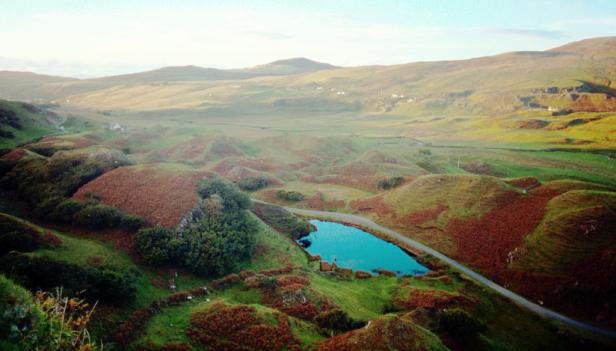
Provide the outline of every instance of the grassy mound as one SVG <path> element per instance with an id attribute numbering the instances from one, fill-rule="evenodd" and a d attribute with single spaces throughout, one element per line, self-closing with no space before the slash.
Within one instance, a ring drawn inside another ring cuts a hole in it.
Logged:
<path id="1" fill-rule="evenodd" d="M 65 134 L 66 135 L 49 136 L 45 137 L 40 140 L 30 144 L 26 147 L 36 152 L 44 155 L 49 156 L 60 150 L 67 150 L 87 148 L 88 147 L 99 144 L 103 141 L 102 137 L 94 133 L 87 133 Z"/>
<path id="2" fill-rule="evenodd" d="M 299 350 L 299 341 L 292 331 L 289 318 L 279 313 L 247 305 L 228 305 L 223 302 L 212 302 L 205 310 L 191 314 L 191 326 L 186 332 L 194 344 L 201 345 L 214 349 L 257 350 Z"/>
<path id="3" fill-rule="evenodd" d="M 526 237 L 524 245 L 512 253 L 509 269 L 514 272 L 523 274 L 513 276 L 512 283 L 526 294 L 551 305 L 612 327 L 616 324 L 616 315 L 610 307 L 616 303 L 616 239 L 613 232 L 616 227 L 616 193 L 590 190 L 571 190 L 554 198 L 548 203 L 546 215 L 534 231 Z"/>
<path id="4" fill-rule="evenodd" d="M 300 237 L 308 234 L 314 230 L 313 226 L 305 220 L 294 215 L 282 207 L 275 205 L 260 203 L 253 203 L 253 211 L 257 216 L 282 233 L 286 234 L 293 239 L 297 239 Z"/>
<path id="5" fill-rule="evenodd" d="M 413 323 L 410 317 L 394 315 L 386 315 L 377 319 L 371 321 L 366 327 L 333 337 L 320 344 L 317 350 L 325 351 L 330 350 L 390 350 L 394 349 L 401 350 L 449 350 L 435 334 Z"/>
<path id="6" fill-rule="evenodd" d="M 175 164 L 151 164 L 126 167 L 122 167 L 107 173 L 83 186 L 75 193 L 74 198 L 84 200 L 93 197 L 98 198 L 101 202 L 121 209 L 129 213 L 139 215 L 152 225 L 160 225 L 174 229 L 181 220 L 198 202 L 198 196 L 196 191 L 198 181 L 206 177 L 209 173 L 195 171 L 189 167 Z"/>
<path id="7" fill-rule="evenodd" d="M 616 249 L 616 239 L 612 230 L 616 227 L 616 193 L 612 192 L 581 190 L 572 190 L 554 198 L 547 204 L 547 213 L 540 224 L 533 233 L 527 236 L 524 247 L 521 254 L 515 258 L 512 264 L 513 268 L 531 267 L 535 270 L 557 275 L 566 274 L 571 266 L 586 260 L 598 251 Z"/>
<path id="8" fill-rule="evenodd" d="M 434 228 L 438 230 L 445 231 L 449 222 L 454 219 L 461 219 L 474 218 L 489 212 L 498 204 L 498 199 L 513 192 L 502 180 L 489 176 L 441 174 L 421 176 L 411 182 L 380 194 L 375 197 L 351 201 L 349 206 L 354 210 L 375 215 L 380 220 L 394 227 L 405 228 L 409 231 L 414 227 L 427 229 Z M 452 248 L 435 238 L 434 244 L 445 250 Z"/>

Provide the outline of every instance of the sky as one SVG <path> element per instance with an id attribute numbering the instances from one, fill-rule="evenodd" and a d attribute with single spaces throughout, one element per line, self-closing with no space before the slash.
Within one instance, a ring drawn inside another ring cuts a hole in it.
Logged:
<path id="1" fill-rule="evenodd" d="M 585 38 L 616 35 L 616 0 L 561 1 L 523 0 L 510 1 L 480 0 L 410 0 L 348 1 L 344 0 L 278 1 L 155 1 L 0 0 L 0 70 L 17 70 L 76 77 L 93 77 L 134 72 L 167 66 L 190 65 L 220 68 L 242 68 L 293 57 L 304 57 L 341 66 L 383 65 L 432 60 L 454 60 L 521 50 L 542 50 Z"/>

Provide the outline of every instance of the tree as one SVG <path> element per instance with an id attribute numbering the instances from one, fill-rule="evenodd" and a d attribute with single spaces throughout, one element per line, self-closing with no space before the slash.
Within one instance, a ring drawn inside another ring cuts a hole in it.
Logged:
<path id="1" fill-rule="evenodd" d="M 254 233 L 257 229 L 257 223 L 246 214 L 242 212 L 236 213 L 227 213 L 219 217 L 205 217 L 191 227 L 185 232 L 181 248 L 184 264 L 197 274 L 206 275 L 222 275 L 234 270 L 242 260 L 249 259 L 256 244 Z"/>
<path id="2" fill-rule="evenodd" d="M 250 177 L 242 179 L 238 182 L 238 186 L 243 190 L 248 191 L 255 191 L 267 187 L 270 183 L 269 177 L 261 176 L 255 177 Z"/>

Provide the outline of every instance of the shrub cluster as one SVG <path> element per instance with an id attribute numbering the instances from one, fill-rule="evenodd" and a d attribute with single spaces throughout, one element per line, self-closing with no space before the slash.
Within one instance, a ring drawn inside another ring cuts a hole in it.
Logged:
<path id="1" fill-rule="evenodd" d="M 163 227 L 158 226 L 154 228 L 141 229 L 133 238 L 133 251 L 147 264 L 154 266 L 161 266 L 172 262 L 178 255 L 178 250 L 180 241 L 176 238 L 173 231 Z"/>
<path id="2" fill-rule="evenodd" d="M 315 318 L 316 323 L 322 330 L 325 335 L 329 335 L 329 331 L 340 332 L 344 332 L 363 327 L 366 323 L 362 321 L 357 321 L 349 317 L 347 313 L 342 310 L 337 308 L 326 310 L 320 313 Z"/>
<path id="3" fill-rule="evenodd" d="M 22 129 L 22 126 L 21 121 L 18 116 L 16 112 L 12 110 L 3 108 L 0 108 L 0 125 L 7 125 L 12 127 L 16 129 Z"/>
<path id="4" fill-rule="evenodd" d="M 7 130 L 4 129 L 0 127 L 0 138 L 8 138 L 6 139 L 14 138 L 15 136 L 11 131 Z"/>
<path id="5" fill-rule="evenodd" d="M 295 202 L 304 200 L 306 198 L 305 195 L 299 192 L 295 191 L 278 190 L 276 194 L 276 197 L 283 200 L 289 201 L 293 201 Z"/>
<path id="6" fill-rule="evenodd" d="M 161 265 L 173 263 L 183 265 L 195 273 L 208 276 L 219 276 L 235 270 L 242 261 L 250 258 L 256 244 L 255 233 L 258 229 L 256 221 L 250 217 L 246 211 L 251 205 L 250 199 L 244 194 L 240 192 L 236 185 L 219 179 L 201 183 L 198 192 L 204 198 L 203 213 L 196 217 L 195 222 L 189 224 L 179 237 L 169 230 L 162 228 L 155 228 L 142 230 L 136 235 L 133 250 L 147 263 L 154 265 Z"/>
<path id="7" fill-rule="evenodd" d="M 248 177 L 240 180 L 240 181 L 236 182 L 240 189 L 247 191 L 255 191 L 267 187 L 271 182 L 268 177 L 262 176 L 258 176 L 256 177 Z"/>
<path id="8" fill-rule="evenodd" d="M 91 159 L 83 156 L 54 156 L 50 158 L 32 157 L 3 165 L 0 186 L 15 191 L 20 198 L 28 202 L 35 217 L 49 221 L 61 223 L 75 223 L 90 229 L 123 228 L 134 230 L 141 228 L 145 223 L 143 219 L 137 216 L 127 214 L 116 208 L 98 203 L 95 199 L 91 201 L 82 202 L 71 199 L 72 194 L 81 186 L 100 175 L 108 168 L 128 164 L 128 160 L 117 152 L 110 152 L 109 156 Z"/>
<path id="9" fill-rule="evenodd" d="M 46 257 L 31 256 L 16 254 L 10 254 L 0 258 L 0 270 L 10 277 L 24 286 L 31 289 L 42 289 L 50 292 L 61 284 L 66 294 L 74 296 L 83 291 L 83 295 L 91 301 L 99 300 L 106 303 L 115 304 L 124 304 L 132 301 L 136 292 L 135 282 L 137 277 L 130 272 L 122 271 L 109 267 L 97 267 L 83 266 Z"/>
<path id="10" fill-rule="evenodd" d="M 141 217 L 134 215 L 130 215 L 114 207 L 102 204 L 94 200 L 84 202 L 57 196 L 53 196 L 44 200 L 35 207 L 34 214 L 41 218 L 58 223 L 72 223 L 85 228 L 98 230 L 102 229 L 117 228 L 124 228 L 133 231 L 137 230 L 145 226 L 145 220 Z"/>
<path id="11" fill-rule="evenodd" d="M 25 223 L 20 222 L 20 220 L 9 217 L 8 216 L 0 215 L 0 256 L 1 256 L 12 251 L 25 252 L 33 251 L 41 246 L 49 246 L 54 247 L 60 245 L 60 239 L 49 231 L 44 233 Z"/>
<path id="12" fill-rule="evenodd" d="M 400 176 L 395 176 L 378 181 L 377 186 L 380 189 L 391 189 L 399 186 L 404 180 L 404 178 Z"/>

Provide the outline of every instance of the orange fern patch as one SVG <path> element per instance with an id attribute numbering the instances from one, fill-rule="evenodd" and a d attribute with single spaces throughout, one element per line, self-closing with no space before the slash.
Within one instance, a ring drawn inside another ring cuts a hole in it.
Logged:
<path id="1" fill-rule="evenodd" d="M 117 207 L 129 213 L 141 216 L 152 225 L 159 225 L 174 228 L 185 215 L 194 207 L 198 200 L 196 189 L 198 181 L 206 177 L 207 173 L 190 171 L 175 172 L 162 170 L 155 165 L 149 165 L 142 167 L 122 167 L 106 173 L 80 188 L 74 196 L 76 199 L 85 200 L 93 195 L 99 197 L 103 203 Z"/>
<path id="2" fill-rule="evenodd" d="M 194 344 L 206 345 L 211 348 L 217 350 L 299 350 L 299 341 L 292 332 L 289 320 L 285 315 L 274 313 L 277 325 L 267 324 L 264 319 L 258 316 L 255 308 L 245 305 L 229 306 L 219 302 L 212 306 L 208 310 L 191 315 L 191 327 L 187 330 L 187 334 Z"/>
<path id="3" fill-rule="evenodd" d="M 489 212 L 479 218 L 464 219 L 451 219 L 448 224 L 447 230 L 452 236 L 457 246 L 458 257 L 462 257 L 472 265 L 486 272 L 497 275 L 505 270 L 509 255 L 514 249 L 522 244 L 523 238 L 535 228 L 543 217 L 547 202 L 557 193 L 540 187 L 526 195 L 522 195 L 512 191 L 504 193 L 497 200 L 497 205 Z"/>

